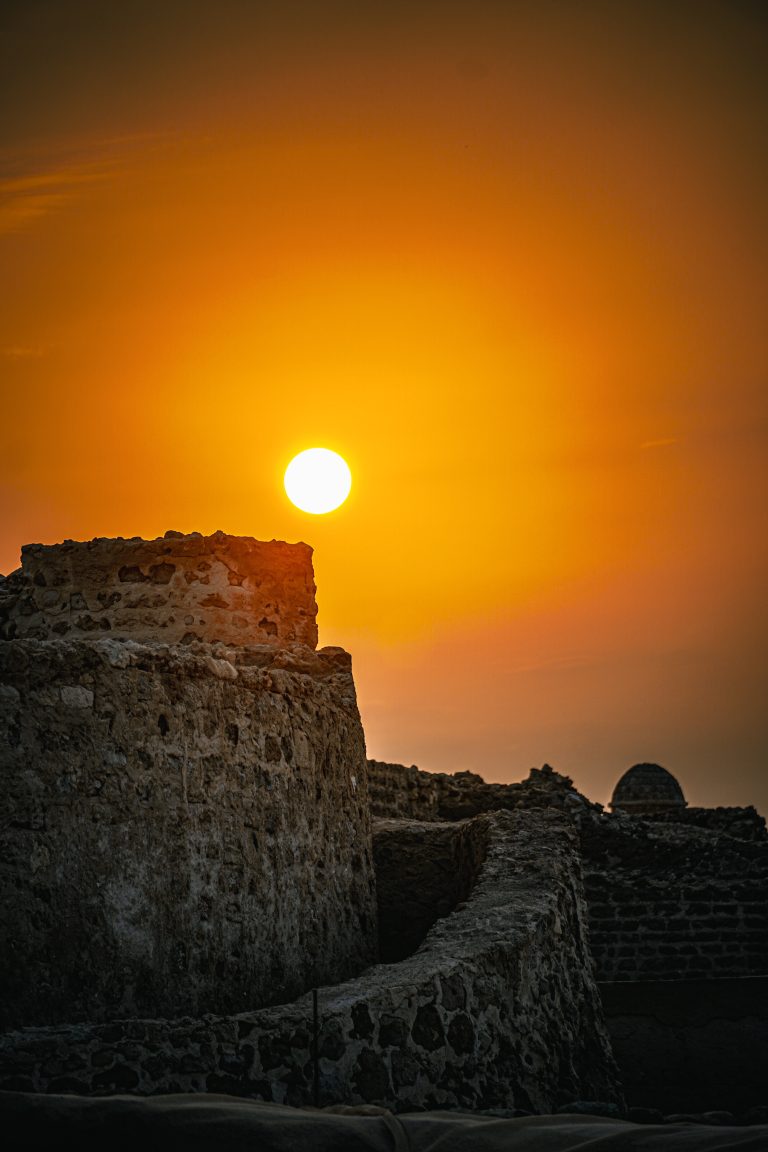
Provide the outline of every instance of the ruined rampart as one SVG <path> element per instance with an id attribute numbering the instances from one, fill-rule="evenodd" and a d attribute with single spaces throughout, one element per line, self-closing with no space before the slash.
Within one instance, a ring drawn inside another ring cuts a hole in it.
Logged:
<path id="1" fill-rule="evenodd" d="M 424 1108 L 524 1108 L 547 1112 L 574 1098 L 620 1100 L 586 938 L 577 838 L 567 822 L 554 811 L 486 815 L 433 840 L 432 873 L 437 865 L 436 845 L 442 842 L 447 864 L 461 857 L 478 878 L 462 904 L 436 921 L 416 953 L 398 963 L 377 966 L 345 984 L 320 989 L 318 1056 L 319 1104 L 369 1102 L 401 1111 Z M 0 1037 L 0 1087 L 39 1091 L 224 1091 L 284 1103 L 313 1103 L 314 1053 L 312 1002 L 308 996 L 296 1002 L 234 1016 L 193 1019 L 118 1021 L 108 1025 L 25 1030 Z M 404 842 L 412 841 L 417 829 L 403 827 Z"/>
<path id="2" fill-rule="evenodd" d="M 380 817 L 437 820 L 452 820 L 494 810 L 555 809 L 572 818 L 580 834 L 589 916 L 590 942 L 601 981 L 686 980 L 756 976 L 768 973 L 768 842 L 764 819 L 751 808 L 681 808 L 647 817 L 605 813 L 576 791 L 571 780 L 545 765 L 518 783 L 492 785 L 473 773 L 440 774 L 372 760 L 368 762 L 373 812 Z"/>
<path id="3" fill-rule="evenodd" d="M 524 781 L 510 784 L 488 783 L 475 773 L 465 771 L 452 774 L 427 772 L 416 767 L 368 759 L 368 776 L 372 815 L 378 819 L 406 819 L 423 821 L 464 819 L 487 812 L 536 808 L 554 808 L 571 815 L 590 810 L 601 811 L 600 806 L 591 803 L 574 788 L 572 780 L 545 764 L 541 769 L 532 769 Z"/>

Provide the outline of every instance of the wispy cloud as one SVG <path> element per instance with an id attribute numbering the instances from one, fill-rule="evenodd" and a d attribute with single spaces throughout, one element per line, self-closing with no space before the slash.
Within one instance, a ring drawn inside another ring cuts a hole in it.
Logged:
<path id="1" fill-rule="evenodd" d="M 640 445 L 641 449 L 647 449 L 671 446 L 679 442 L 678 438 L 663 438 L 659 439 L 646 441 Z"/>
<path id="2" fill-rule="evenodd" d="M 43 358 L 45 353 L 43 348 L 38 346 L 12 345 L 0 346 L 0 354 L 4 359 L 17 361 Z"/>
<path id="3" fill-rule="evenodd" d="M 20 151 L 0 153 L 0 236 L 23 231 L 40 219 L 60 209 L 75 198 L 94 186 L 116 178 L 140 156 L 160 148 L 168 148 L 178 142 L 179 134 L 172 132 L 153 132 L 65 141 L 53 144 L 44 149 L 40 146 Z"/>
<path id="4" fill-rule="evenodd" d="M 85 188 L 107 179 L 114 166 L 108 162 L 97 162 L 57 168 L 50 171 L 0 176 L 0 235 L 22 231 L 36 220 L 58 209 Z"/>

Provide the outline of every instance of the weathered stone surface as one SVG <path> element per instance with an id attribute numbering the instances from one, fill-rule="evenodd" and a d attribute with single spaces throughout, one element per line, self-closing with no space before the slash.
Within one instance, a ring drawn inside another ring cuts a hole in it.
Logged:
<path id="1" fill-rule="evenodd" d="M 0 639 L 90 639 L 105 635 L 132 639 L 144 643 L 185 644 L 197 640 L 235 645 L 300 643 L 315 648 L 317 641 L 315 589 L 310 547 L 303 543 L 267 542 L 217 532 L 211 535 L 169 533 L 155 540 L 129 539 L 96 539 L 89 542 L 68 541 L 52 547 L 33 543 L 22 548 L 22 568 L 0 582 Z"/>
<path id="2" fill-rule="evenodd" d="M 403 1111 L 415 1108 L 522 1108 L 549 1111 L 570 1098 L 621 1102 L 587 946 L 576 835 L 566 820 L 553 811 L 484 815 L 468 824 L 465 835 L 484 859 L 474 888 L 460 907 L 437 921 L 416 953 L 399 964 L 375 966 L 353 981 L 320 991 L 319 1075 L 322 1104 L 368 1102 Z M 225 1083 L 233 1090 L 284 1103 L 312 1103 L 312 1001 L 308 995 L 299 1001 L 227 1019 L 122 1022 L 105 1027 L 33 1029 L 0 1037 L 0 1088 L 21 1071 L 33 1090 L 45 1090 L 50 1084 L 49 1062 L 80 1059 L 86 1069 L 77 1075 L 90 1084 L 102 1071 L 90 1071 L 95 1056 L 109 1068 L 132 1068 L 138 1078 L 138 1092 L 206 1091 Z M 129 1034 L 137 1054 L 129 1059 L 122 1044 Z"/>
<path id="3" fill-rule="evenodd" d="M 339 649 L 150 645 L 104 639 L 90 642 L 16 640 L 0 644 L 0 770 L 3 782 L 4 818 L 0 844 L 0 1012 L 4 1026 L 134 1016 L 236 1011 L 288 999 L 315 983 L 344 978 L 375 958 L 376 915 L 363 739 L 348 655 Z"/>

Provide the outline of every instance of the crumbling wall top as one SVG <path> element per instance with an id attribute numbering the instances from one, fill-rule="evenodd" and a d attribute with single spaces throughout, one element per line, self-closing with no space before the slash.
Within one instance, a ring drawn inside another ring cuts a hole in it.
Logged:
<path id="1" fill-rule="evenodd" d="M 317 645 L 316 607 L 311 548 L 303 543 L 267 542 L 217 531 L 209 536 L 170 531 L 156 540 L 98 538 L 85 543 L 68 540 L 58 545 L 29 544 L 22 549 L 22 567 L 0 582 L 0 638 L 85 639 L 106 635 L 149 643 L 178 644 L 196 641 L 284 646 L 299 643 L 313 648 Z"/>
<path id="2" fill-rule="evenodd" d="M 586 811 L 600 811 L 602 806 L 594 804 L 576 790 L 571 779 L 557 772 L 546 764 L 540 769 L 532 768 L 524 781 L 508 784 L 488 783 L 479 776 L 467 771 L 450 774 L 422 771 L 414 765 L 407 767 L 399 764 L 368 760 L 368 770 L 373 816 L 380 819 L 399 818 L 422 820 L 460 820 L 490 811 L 530 808 L 557 808 L 575 817 Z"/>

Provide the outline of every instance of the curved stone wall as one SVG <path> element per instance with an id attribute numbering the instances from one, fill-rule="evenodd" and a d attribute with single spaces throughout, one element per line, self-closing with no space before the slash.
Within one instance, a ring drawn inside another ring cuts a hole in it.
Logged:
<path id="1" fill-rule="evenodd" d="M 232 1012 L 293 997 L 314 983 L 341 979 L 376 959 L 376 922 L 364 745 L 348 654 L 339 649 L 142 645 L 105 639 L 93 642 L 16 640 L 0 644 L 0 746 L 4 815 L 0 844 L 0 1014 L 1 1026 L 185 1013 Z"/>
<path id="2" fill-rule="evenodd" d="M 466 826 L 465 835 L 483 861 L 476 884 L 464 903 L 435 924 L 415 954 L 398 964 L 379 965 L 343 985 L 320 989 L 317 1059 L 320 1104 L 370 1102 L 401 1111 L 426 1108 L 529 1109 L 547 1112 L 572 1099 L 621 1100 L 586 941 L 577 843 L 570 823 L 553 811 L 481 815 Z M 223 1091 L 294 1104 L 313 1103 L 314 1046 L 312 1002 L 308 995 L 297 1002 L 235 1016 L 167 1021 L 134 1020 L 94 1027 L 28 1030 L 0 1037 L 0 1087 L 36 1091 Z"/>

